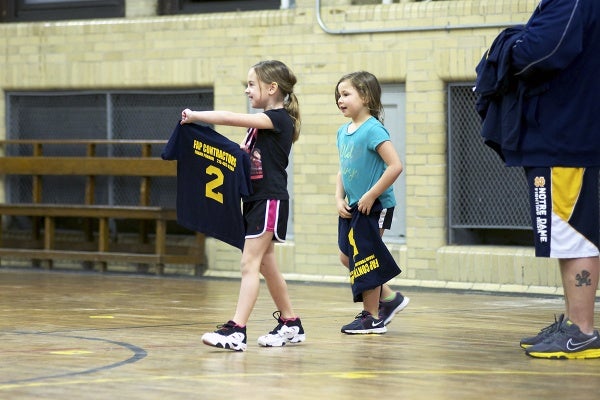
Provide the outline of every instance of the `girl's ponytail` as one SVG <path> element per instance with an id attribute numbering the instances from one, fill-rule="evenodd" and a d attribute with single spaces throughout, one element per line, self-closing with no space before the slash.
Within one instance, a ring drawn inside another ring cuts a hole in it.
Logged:
<path id="1" fill-rule="evenodd" d="M 299 108 L 299 103 L 296 95 L 292 92 L 287 95 L 284 103 L 284 107 L 291 117 L 293 121 L 294 125 L 294 132 L 292 141 L 295 142 L 298 140 L 300 134 L 301 124 L 301 120 Z"/>
<path id="2" fill-rule="evenodd" d="M 301 121 L 298 100 L 293 91 L 294 86 L 297 80 L 293 73 L 283 62 L 276 60 L 268 60 L 257 63 L 253 67 L 259 80 L 266 83 L 276 82 L 284 97 L 284 107 L 292 119 L 294 125 L 293 142 L 297 141 L 300 135 Z"/>

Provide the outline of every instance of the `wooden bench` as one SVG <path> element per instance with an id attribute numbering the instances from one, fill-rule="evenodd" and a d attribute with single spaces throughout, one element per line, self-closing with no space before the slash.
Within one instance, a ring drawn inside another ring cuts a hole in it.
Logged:
<path id="1" fill-rule="evenodd" d="M 167 141 L 149 140 L 2 140 L 0 144 L 6 153 L 10 146 L 30 146 L 30 155 L 7 155 L 0 158 L 0 176 L 22 175 L 32 177 L 31 201 L 27 203 L 0 203 L 0 216 L 25 217 L 31 219 L 31 232 L 28 238 L 11 238 L 9 232 L 5 232 L 4 225 L 0 230 L 0 257 L 28 259 L 47 268 L 52 268 L 54 260 L 73 260 L 91 263 L 99 263 L 101 271 L 107 271 L 108 263 L 117 262 L 155 267 L 158 274 L 163 274 L 165 264 L 189 264 L 194 266 L 194 274 L 199 275 L 205 270 L 204 235 L 196 233 L 194 238 L 183 245 L 169 243 L 167 235 L 167 222 L 176 220 L 176 209 L 150 205 L 150 195 L 153 177 L 176 177 L 176 162 L 163 160 L 152 156 L 152 146 L 164 146 Z M 113 177 L 134 177 L 139 179 L 139 205 L 103 205 L 95 203 L 96 181 L 100 176 Z M 82 176 L 86 178 L 85 183 L 84 204 L 60 204 L 43 202 L 45 176 L 58 176 Z M 110 220 L 130 220 L 139 223 L 138 241 L 122 243 L 112 240 L 109 225 Z M 67 240 L 56 232 L 56 222 L 58 218 L 81 220 L 81 233 Z M 139 156 L 117 157 L 97 154 L 100 146 L 133 146 L 139 148 Z M 44 150 L 51 146 L 85 146 L 85 156 L 54 155 L 45 157 Z M 149 226 L 152 221 L 155 225 L 153 244 L 150 239 Z M 97 221 L 95 229 L 92 221 Z"/>

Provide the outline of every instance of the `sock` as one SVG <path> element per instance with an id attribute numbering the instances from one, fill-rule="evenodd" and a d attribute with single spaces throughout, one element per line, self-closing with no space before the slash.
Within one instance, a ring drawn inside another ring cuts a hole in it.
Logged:
<path id="1" fill-rule="evenodd" d="M 233 322 L 235 326 L 239 327 L 240 328 L 245 328 L 245 325 L 241 325 L 236 322 L 232 320 L 229 321 L 232 322 Z"/>
<path id="2" fill-rule="evenodd" d="M 389 296 L 384 298 L 383 300 L 384 302 L 388 302 L 394 300 L 396 296 L 396 293 L 395 292 Z"/>

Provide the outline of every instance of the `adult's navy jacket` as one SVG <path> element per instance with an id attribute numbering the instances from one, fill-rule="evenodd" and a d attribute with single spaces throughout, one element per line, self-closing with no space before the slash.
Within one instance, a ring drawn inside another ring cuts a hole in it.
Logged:
<path id="1" fill-rule="evenodd" d="M 519 83 L 511 71 L 511 50 L 519 35 L 525 27 L 521 26 L 511 27 L 504 30 L 496 37 L 489 49 L 484 55 L 476 68 L 477 78 L 474 90 L 478 95 L 476 109 L 482 120 L 481 134 L 486 144 L 496 151 L 503 160 L 503 149 L 516 150 L 520 134 L 520 118 L 522 103 L 525 87 L 519 87 Z"/>
<path id="2" fill-rule="evenodd" d="M 376 200 L 369 215 L 362 214 L 355 205 L 352 209 L 352 218 L 339 218 L 338 231 L 338 245 L 341 251 L 349 257 L 349 268 L 350 280 L 354 302 L 362 302 L 362 293 L 366 290 L 377 288 L 402 272 L 380 236 L 379 222 L 379 213 L 382 209 L 380 200 Z"/>
<path id="3" fill-rule="evenodd" d="M 250 178 L 250 159 L 248 154 L 237 144 L 208 127 L 192 124 L 180 125 L 178 122 L 162 154 L 162 158 L 168 160 L 177 160 L 177 219 L 179 224 L 189 229 L 200 232 L 225 242 L 243 250 L 245 238 L 245 230 L 241 208 L 241 198 L 252 193 Z"/>
<path id="4" fill-rule="evenodd" d="M 518 147 L 514 150 L 502 149 L 508 166 L 552 166 L 585 167 L 600 166 L 600 0 L 542 0 L 530 18 L 511 51 L 511 65 L 519 81 L 528 86 L 540 89 L 538 93 L 524 98 Z"/>

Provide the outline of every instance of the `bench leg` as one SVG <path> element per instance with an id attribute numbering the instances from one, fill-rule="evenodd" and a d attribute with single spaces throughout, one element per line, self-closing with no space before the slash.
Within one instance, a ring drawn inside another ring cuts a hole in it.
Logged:
<path id="1" fill-rule="evenodd" d="M 99 226 L 98 251 L 102 253 L 107 252 L 109 248 L 109 235 L 108 218 L 99 218 Z M 99 262 L 100 266 L 100 270 L 103 272 L 107 272 L 107 263 L 104 261 Z"/>
<path id="2" fill-rule="evenodd" d="M 53 217 L 44 217 L 44 250 L 50 250 L 54 249 L 55 241 L 55 221 Z M 53 261 L 49 259 L 47 260 L 42 260 L 43 265 L 45 269 L 52 269 L 53 265 Z"/>
<path id="3" fill-rule="evenodd" d="M 156 266 L 156 273 L 159 275 L 163 275 L 164 271 L 164 267 L 163 258 L 166 252 L 166 220 L 160 219 L 156 221 L 156 227 L 155 250 L 155 254 L 158 256 L 159 260 Z"/>

